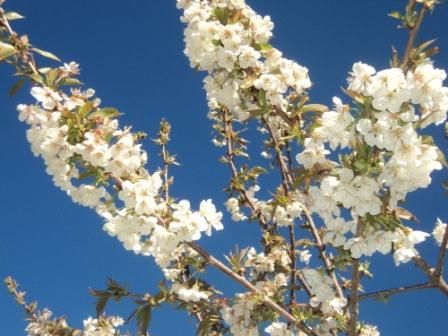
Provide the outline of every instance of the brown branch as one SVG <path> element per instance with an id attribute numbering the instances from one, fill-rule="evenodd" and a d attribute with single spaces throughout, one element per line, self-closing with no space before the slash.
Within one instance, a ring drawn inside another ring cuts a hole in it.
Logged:
<path id="1" fill-rule="evenodd" d="M 359 295 L 358 299 L 359 301 L 367 299 L 369 299 L 386 298 L 392 295 L 407 292 L 414 291 L 431 288 L 434 288 L 434 286 L 428 282 L 424 282 L 426 283 L 422 283 L 413 285 L 405 286 L 394 288 L 383 290 L 381 290 L 369 293 Z"/>
<path id="2" fill-rule="evenodd" d="M 234 159 L 235 155 L 233 147 L 232 135 L 233 131 L 232 126 L 232 122 L 231 118 L 228 118 L 227 112 L 223 110 L 223 119 L 224 127 L 227 149 L 226 158 L 227 156 L 227 161 L 232 173 L 232 177 L 235 178 L 238 176 L 238 171 Z M 243 189 L 238 191 L 248 205 L 254 215 L 256 215 L 260 222 L 261 226 L 265 229 L 268 227 L 267 222 L 261 211 L 252 200 L 247 193 L 246 189 Z"/>
<path id="3" fill-rule="evenodd" d="M 351 290 L 351 294 L 349 302 L 350 316 L 348 327 L 348 336 L 356 336 L 357 334 L 358 307 L 358 290 L 360 278 L 359 265 L 359 259 L 353 259 L 352 264 L 352 271 Z"/>
<path id="4" fill-rule="evenodd" d="M 309 210 L 303 205 L 303 213 L 305 217 L 311 232 L 316 242 L 318 250 L 319 250 L 320 256 L 324 263 L 326 270 L 332 279 L 337 293 L 340 298 L 344 298 L 345 297 L 338 279 L 334 270 L 334 266 L 331 262 L 326 254 L 325 250 L 325 246 L 322 241 L 320 235 L 314 222 L 311 214 Z M 284 160 L 284 159 L 280 152 L 277 156 L 277 159 L 284 179 L 292 190 L 293 187 L 293 180 L 292 173 L 288 169 L 288 167 Z M 280 148 L 277 140 L 273 133 L 272 129 L 267 121 L 265 119 L 265 124 L 268 131 L 273 141 L 275 148 Z"/>
<path id="5" fill-rule="evenodd" d="M 293 179 L 290 170 L 289 170 L 287 165 L 282 154 L 281 147 L 277 139 L 274 134 L 271 126 L 267 120 L 263 118 L 262 119 L 263 123 L 268 131 L 274 145 L 275 153 L 276 151 L 276 158 L 280 168 L 280 171 L 282 175 L 282 183 L 284 187 L 285 191 L 287 191 L 290 187 L 292 190 L 293 183 Z"/>
<path id="6" fill-rule="evenodd" d="M 304 208 L 303 213 L 313 236 L 316 242 L 316 246 L 319 250 L 320 256 L 324 263 L 326 270 L 332 279 L 338 295 L 340 298 L 344 298 L 345 296 L 336 274 L 335 271 L 335 267 L 330 260 L 325 251 L 325 244 L 323 243 L 317 228 L 311 215 L 310 211 L 306 208 Z"/>
<path id="7" fill-rule="evenodd" d="M 6 18 L 4 9 L 0 7 L 0 24 L 6 28 L 8 32 L 11 36 L 11 37 L 15 36 L 16 37 L 17 35 L 12 29 L 7 18 Z"/>
<path id="8" fill-rule="evenodd" d="M 282 178 L 282 183 L 285 194 L 288 195 L 288 190 L 293 188 L 293 182 L 291 162 L 290 155 L 288 157 L 288 165 L 285 163 L 280 146 L 277 139 L 274 134 L 272 128 L 269 123 L 266 119 L 262 119 L 263 122 L 273 142 L 276 154 L 276 159 L 279 165 Z M 295 301 L 295 281 L 296 277 L 300 281 L 301 285 L 310 297 L 311 295 L 311 290 L 302 274 L 297 275 L 296 268 L 295 243 L 295 239 L 294 228 L 291 226 L 289 229 L 290 243 L 290 247 L 291 263 L 292 267 L 291 272 L 290 287 L 291 285 L 290 296 L 290 302 L 289 306 L 292 310 L 292 305 Z"/>
<path id="9" fill-rule="evenodd" d="M 435 269 L 430 266 L 426 261 L 419 256 L 418 257 L 414 257 L 413 260 L 416 266 L 422 270 L 427 276 L 429 280 L 429 281 L 434 287 L 439 289 L 442 293 L 448 296 L 448 285 L 444 279 L 440 276 L 437 276 L 437 274 L 435 274 Z"/>
<path id="10" fill-rule="evenodd" d="M 448 240 L 448 225 L 446 225 L 446 226 L 440 249 L 436 266 L 434 273 L 434 276 L 440 278 L 442 277 L 447 248 Z"/>
<path id="11" fill-rule="evenodd" d="M 5 27 L 9 34 L 11 39 L 11 42 L 15 48 L 19 51 L 24 61 L 24 64 L 29 67 L 32 73 L 39 74 L 32 52 L 29 50 L 28 45 L 25 48 L 17 34 L 12 28 L 5 14 L 4 9 L 0 7 L 0 26 Z"/>
<path id="12" fill-rule="evenodd" d="M 350 316 L 348 324 L 348 336 L 356 336 L 357 334 L 358 309 L 358 297 L 359 293 L 358 293 L 361 276 L 360 275 L 360 266 L 359 259 L 353 257 L 352 264 L 352 273 L 351 286 L 350 290 L 351 290 L 350 298 L 349 302 Z M 359 219 L 356 232 L 356 237 L 361 236 L 364 228 L 364 223 Z"/>
<path id="13" fill-rule="evenodd" d="M 288 175 L 291 179 L 289 172 L 290 171 L 283 160 L 282 151 L 275 136 L 271 127 L 266 119 L 262 118 L 263 123 L 267 129 L 270 136 L 274 144 L 274 148 L 276 155 L 276 159 L 280 167 L 280 169 L 282 184 L 285 195 L 288 196 L 290 184 L 292 187 L 292 180 L 289 185 Z M 289 228 L 289 240 L 290 238 L 289 254 L 291 259 L 290 282 L 290 300 L 288 306 L 291 313 L 292 310 L 292 306 L 295 301 L 295 294 L 296 268 L 295 241 L 295 234 L 293 224 Z"/>
<path id="14" fill-rule="evenodd" d="M 289 227 L 290 248 L 289 252 L 291 260 L 290 281 L 290 300 L 288 305 L 290 313 L 292 310 L 292 306 L 294 302 L 295 304 L 296 299 L 295 295 L 296 287 L 295 280 L 296 282 L 296 265 L 295 244 L 295 235 L 294 228 L 291 224 Z"/>
<path id="15" fill-rule="evenodd" d="M 414 46 L 417 35 L 423 21 L 425 15 L 428 9 L 424 6 L 422 6 L 419 12 L 415 25 L 410 29 L 409 34 L 409 38 L 406 47 L 402 62 L 402 68 L 406 68 L 406 67 L 408 63 L 411 51 Z"/>
<path id="16" fill-rule="evenodd" d="M 164 166 L 163 171 L 165 185 L 164 186 L 165 201 L 166 201 L 168 205 L 169 201 L 169 183 L 170 185 L 169 178 L 169 164 L 167 160 L 166 146 L 163 142 L 161 146 L 162 153 L 162 157 L 164 162 Z"/>
<path id="17" fill-rule="evenodd" d="M 239 275 L 217 259 L 211 255 L 194 242 L 191 242 L 187 244 L 201 255 L 211 266 L 215 267 L 240 284 L 252 292 L 260 295 L 263 302 L 265 304 L 276 312 L 282 316 L 289 322 L 297 326 L 300 330 L 309 335 L 318 336 L 303 322 L 298 320 L 289 312 L 283 307 L 268 297 L 263 293 L 243 276 Z"/>

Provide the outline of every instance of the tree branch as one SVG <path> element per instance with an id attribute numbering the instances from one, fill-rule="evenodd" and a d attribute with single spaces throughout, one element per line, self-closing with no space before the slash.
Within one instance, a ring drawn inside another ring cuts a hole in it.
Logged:
<path id="1" fill-rule="evenodd" d="M 348 332 L 349 336 L 357 336 L 358 307 L 358 293 L 360 281 L 359 259 L 353 257 L 352 264 L 352 268 L 351 293 L 349 302 L 350 316 L 348 324 Z M 364 223 L 359 219 L 356 232 L 356 237 L 361 236 L 364 227 Z"/>
<path id="2" fill-rule="evenodd" d="M 414 291 L 431 288 L 434 288 L 434 286 L 428 282 L 424 282 L 426 283 L 422 283 L 413 285 L 399 287 L 388 289 L 376 291 L 369 293 L 359 295 L 358 299 L 359 301 L 367 299 L 369 299 L 386 298 L 392 295 L 407 292 Z"/>
<path id="3" fill-rule="evenodd" d="M 310 211 L 306 208 L 304 208 L 303 213 L 310 228 L 312 234 L 316 242 L 318 250 L 319 250 L 321 259 L 323 260 L 325 266 L 328 273 L 332 279 L 338 295 L 340 298 L 344 298 L 345 296 L 336 274 L 334 266 L 327 255 L 325 251 L 325 244 L 323 243 L 317 228 L 311 215 Z"/>
<path id="4" fill-rule="evenodd" d="M 434 287 L 439 289 L 442 293 L 448 296 L 448 285 L 444 279 L 440 276 L 436 276 L 435 271 L 435 269 L 430 266 L 426 261 L 419 256 L 418 257 L 414 257 L 413 260 L 417 267 L 421 269 L 427 276 L 429 280 L 429 284 L 430 282 Z"/>
<path id="5" fill-rule="evenodd" d="M 232 173 L 232 177 L 235 178 L 238 176 L 238 171 L 235 162 L 234 158 L 235 154 L 233 149 L 232 132 L 233 134 L 232 124 L 232 120 L 228 116 L 227 111 L 223 111 L 223 118 L 225 137 L 226 138 L 227 152 L 226 154 L 228 163 Z M 244 189 L 238 191 L 249 206 L 253 214 L 255 214 L 258 218 L 262 227 L 267 230 L 267 222 L 260 210 L 256 205 L 251 199 L 247 193 L 248 192 Z"/>
<path id="6" fill-rule="evenodd" d="M 260 295 L 264 304 L 265 304 L 272 309 L 282 316 L 289 322 L 296 326 L 302 331 L 308 335 L 318 336 L 303 322 L 298 320 L 289 312 L 283 307 L 268 297 L 263 293 L 244 277 L 236 273 L 224 264 L 217 259 L 211 255 L 198 245 L 193 242 L 188 243 L 188 245 L 201 255 L 208 263 L 210 265 L 215 267 L 227 275 L 234 280 L 242 285 L 250 291 L 256 293 Z"/>
<path id="7" fill-rule="evenodd" d="M 439 253 L 436 267 L 434 272 L 434 276 L 440 278 L 442 277 L 443 270 L 445 261 L 447 248 L 448 240 L 448 225 L 446 225 L 446 226 Z"/>
<path id="8" fill-rule="evenodd" d="M 338 295 L 341 299 L 345 297 L 334 270 L 334 266 L 333 266 L 325 252 L 325 246 L 322 241 L 320 235 L 314 222 L 311 214 L 309 210 L 302 204 L 303 209 L 303 213 L 305 217 L 311 232 L 316 242 L 318 250 L 319 250 L 320 256 L 324 263 L 326 270 L 331 277 Z M 288 167 L 283 158 L 282 155 L 277 155 L 278 162 L 284 178 L 288 184 L 291 189 L 293 185 L 293 179 L 291 174 L 288 169 Z M 265 121 L 266 128 L 270 134 L 276 148 L 278 148 L 278 142 L 276 138 L 273 133 L 272 129 L 267 121 Z"/>
<path id="9" fill-rule="evenodd" d="M 425 15 L 427 11 L 427 8 L 423 5 L 419 12 L 417 19 L 415 23 L 414 27 L 411 28 L 409 34 L 409 38 L 406 47 L 402 62 L 402 67 L 404 68 L 407 66 L 409 59 L 411 51 L 414 46 L 417 35 L 423 21 Z"/>

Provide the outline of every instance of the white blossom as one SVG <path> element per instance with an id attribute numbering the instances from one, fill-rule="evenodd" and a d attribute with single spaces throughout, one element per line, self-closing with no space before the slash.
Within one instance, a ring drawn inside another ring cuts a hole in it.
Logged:
<path id="1" fill-rule="evenodd" d="M 443 242 L 443 238 L 447 229 L 447 224 L 441 221 L 440 218 L 437 218 L 436 226 L 435 227 L 432 233 L 433 238 L 434 238 L 439 246 L 441 246 Z M 448 249 L 448 245 L 447 243 L 447 247 Z"/>

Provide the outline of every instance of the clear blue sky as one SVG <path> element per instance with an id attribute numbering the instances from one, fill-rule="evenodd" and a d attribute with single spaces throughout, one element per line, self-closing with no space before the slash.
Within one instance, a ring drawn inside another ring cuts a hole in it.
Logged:
<path id="1" fill-rule="evenodd" d="M 225 195 L 221 192 L 228 180 L 228 168 L 216 162 L 222 153 L 210 143 L 211 128 L 206 116 L 207 109 L 202 84 L 203 75 L 191 70 L 183 53 L 183 29 L 174 0 L 129 1 L 83 0 L 8 0 L 6 7 L 22 13 L 27 19 L 14 25 L 18 31 L 28 34 L 36 46 L 53 52 L 66 61 L 74 60 L 81 64 L 83 82 L 96 90 L 106 106 L 114 106 L 126 113 L 121 122 L 155 136 L 160 118 L 167 117 L 173 126 L 172 152 L 177 153 L 182 166 L 174 171 L 176 182 L 174 190 L 176 196 L 190 199 L 196 207 L 200 199 L 212 198 L 222 207 Z M 0 69 L 0 145 L 0 175 L 2 179 L 0 198 L 0 278 L 13 274 L 32 298 L 54 311 L 56 315 L 66 315 L 73 325 L 80 326 L 83 318 L 94 314 L 93 300 L 88 294 L 88 288 L 103 288 L 108 277 L 127 283 L 130 289 L 139 292 L 152 289 L 161 277 L 152 260 L 126 252 L 118 242 L 104 233 L 100 219 L 91 211 L 73 204 L 64 194 L 54 187 L 40 160 L 33 157 L 25 137 L 25 127 L 17 121 L 16 104 L 33 102 L 26 90 L 14 98 L 7 97 L 7 90 L 13 83 L 10 70 L 3 63 Z M 354 62 L 361 60 L 380 69 L 387 66 L 392 45 L 402 50 L 406 36 L 386 14 L 402 7 L 404 1 L 316 0 L 312 1 L 294 0 L 248 0 L 262 14 L 270 14 L 276 25 L 273 43 L 289 57 L 308 67 L 314 84 L 311 94 L 316 101 L 329 104 L 334 95 L 344 96 L 339 88 L 345 84 L 345 77 Z M 368 321 L 379 324 L 383 335 L 446 336 L 446 316 L 448 300 L 435 290 L 394 297 L 388 304 L 371 303 L 362 305 L 362 316 Z M 439 182 L 448 178 L 446 171 L 435 174 L 433 187 L 410 198 L 409 206 L 421 220 L 418 228 L 431 232 L 436 216 L 448 221 L 447 202 Z M 368 290 L 380 289 L 386 285 L 412 284 L 424 279 L 411 264 L 396 269 L 391 257 L 377 257 L 373 269 L 376 277 L 365 285 Z M 204 241 L 203 245 L 220 256 L 238 244 L 243 247 L 251 242 L 255 226 L 232 223 L 226 216 L 225 230 Z M 156 336 L 194 335 L 194 321 L 181 312 L 167 308 L 154 313 L 151 331 Z M 437 37 L 442 54 L 435 58 L 439 67 L 448 69 L 448 5 L 440 7 L 424 24 L 420 37 L 426 39 Z M 1 335 L 23 335 L 25 326 L 21 312 L 4 289 L 0 287 L 0 307 Z M 219 288 L 230 291 L 240 289 L 215 272 L 209 274 Z M 421 246 L 423 255 L 434 261 L 435 246 L 431 241 Z M 440 129 L 431 129 L 442 149 L 448 147 Z M 153 146 L 149 146 L 150 167 L 156 167 L 158 158 Z M 109 312 L 124 311 L 113 307 Z"/>

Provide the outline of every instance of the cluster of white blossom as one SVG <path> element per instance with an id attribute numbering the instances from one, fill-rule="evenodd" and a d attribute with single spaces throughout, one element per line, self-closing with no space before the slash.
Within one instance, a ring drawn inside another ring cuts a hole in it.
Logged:
<path id="1" fill-rule="evenodd" d="M 69 94 L 44 86 L 34 86 L 30 92 L 37 101 L 36 105 L 18 105 L 19 119 L 26 122 L 30 127 L 26 134 L 34 155 L 43 157 L 47 173 L 51 175 L 55 184 L 69 195 L 76 203 L 93 208 L 107 221 L 103 228 L 111 235 L 115 236 L 121 241 L 126 249 L 146 255 L 152 255 L 161 267 L 169 267 L 179 243 L 200 239 L 202 233 L 210 235 L 213 228 L 220 231 L 223 227 L 221 221 L 222 213 L 217 211 L 211 200 L 201 201 L 199 211 L 190 210 L 190 202 L 185 200 L 167 203 L 165 199 L 160 197 L 163 181 L 159 172 L 151 174 L 144 168 L 148 156 L 137 141 L 137 136 L 128 129 L 120 129 L 116 119 L 110 116 L 99 107 L 100 101 L 94 98 L 94 91 L 90 89 L 84 92 L 74 89 Z M 58 69 L 63 73 L 74 67 L 75 62 Z M 99 176 L 103 179 L 102 185 L 94 180 Z M 118 192 L 110 193 L 113 184 Z M 82 177 L 87 182 L 79 183 Z M 83 175 L 92 176 L 86 179 Z"/>
<path id="2" fill-rule="evenodd" d="M 303 209 L 302 203 L 298 201 L 294 201 L 284 206 L 276 206 L 274 213 L 272 217 L 272 221 L 280 227 L 293 225 L 295 220 L 301 216 Z"/>
<path id="3" fill-rule="evenodd" d="M 36 312 L 32 318 L 29 318 L 29 322 L 26 328 L 27 336 L 52 336 L 56 335 L 69 334 L 71 329 L 64 318 L 60 318 L 56 319 L 52 318 L 52 312 L 46 308 L 41 311 Z M 120 317 L 116 316 L 102 316 L 96 319 L 89 317 L 83 321 L 83 329 L 76 335 L 85 336 L 121 336 L 118 328 L 124 324 L 124 320 Z"/>
<path id="4" fill-rule="evenodd" d="M 350 128 L 354 120 L 353 116 L 350 114 L 348 106 L 343 104 L 339 97 L 334 97 L 333 102 L 335 106 L 335 110 L 333 111 L 324 112 L 321 117 L 320 126 L 315 129 L 313 134 L 315 141 L 317 139 L 330 144 L 330 149 L 335 150 L 339 147 L 342 149 L 350 146 L 350 142 L 353 138 L 354 129 Z M 311 149 L 311 144 L 305 144 L 306 149 Z M 321 152 L 325 155 L 325 150 Z M 319 147 L 322 148 L 321 142 Z"/>
<path id="5" fill-rule="evenodd" d="M 288 252 L 285 247 L 275 246 L 266 254 L 262 252 L 257 254 L 255 248 L 251 247 L 248 251 L 246 255 L 245 267 L 251 268 L 252 272 L 251 277 L 256 278 L 258 274 L 265 273 L 270 273 L 274 272 L 276 265 L 285 269 L 289 267 L 291 263 L 291 260 Z"/>
<path id="6" fill-rule="evenodd" d="M 359 113 L 354 114 L 338 97 L 333 97 L 334 109 L 320 114 L 317 122 L 300 134 L 303 150 L 296 155 L 296 161 L 306 169 L 326 164 L 331 153 L 325 146 L 351 152 L 331 173 L 318 177 L 319 185 L 311 185 L 304 195 L 293 189 L 287 204 L 255 199 L 258 185 L 252 186 L 244 195 L 246 199 L 228 198 L 226 206 L 234 221 L 248 220 L 248 216 L 240 208 L 247 203 L 255 204 L 257 214 L 276 227 L 291 227 L 303 213 L 305 202 L 325 223 L 323 243 L 349 250 L 352 257 L 370 256 L 377 252 L 387 254 L 392 252 L 396 265 L 408 262 L 418 255 L 415 245 L 424 241 L 430 234 L 399 225 L 388 231 L 369 224 L 369 219 L 394 211 L 410 192 L 430 185 L 432 171 L 442 169 L 437 146 L 428 143 L 417 131 L 432 124 L 438 125 L 445 121 L 448 109 L 448 88 L 442 85 L 446 77 L 445 71 L 435 68 L 429 58 L 408 70 L 394 68 L 378 71 L 371 66 L 360 62 L 354 64 L 348 80 L 348 93 L 358 103 Z M 188 200 L 174 201 L 161 196 L 167 177 L 161 172 L 150 173 L 144 167 L 147 162 L 147 154 L 138 142 L 139 136 L 127 128 L 121 129 L 113 112 L 102 110 L 93 90 L 82 91 L 75 89 L 68 95 L 50 84 L 31 88 L 36 105 L 18 105 L 19 118 L 30 126 L 27 137 L 34 155 L 44 158 L 47 173 L 52 176 L 54 183 L 79 204 L 92 208 L 105 219 L 104 230 L 122 242 L 125 248 L 139 254 L 153 256 L 167 279 L 173 282 L 170 292 L 183 302 L 207 301 L 213 293 L 201 289 L 198 283 L 191 286 L 180 280 L 181 269 L 173 262 L 182 256 L 199 257 L 183 242 L 192 242 L 223 228 L 222 217 L 210 199 L 201 202 L 198 210 L 193 210 Z M 269 45 L 274 25 L 269 16 L 259 16 L 242 0 L 177 0 L 177 7 L 184 10 L 181 21 L 187 24 L 185 31 L 185 52 L 193 68 L 209 72 L 204 81 L 211 118 L 219 122 L 223 111 L 242 123 L 252 116 L 263 115 L 261 133 L 270 133 L 271 140 L 280 139 L 297 119 L 297 102 L 311 86 L 308 69 L 283 57 L 282 52 Z M 259 292 L 237 294 L 232 306 L 223 303 L 221 314 L 233 335 L 259 336 L 257 312 L 263 297 L 280 296 L 287 286 L 292 262 L 290 252 L 282 245 L 272 245 L 263 254 L 250 247 L 245 257 L 244 267 Z M 323 270 L 307 268 L 300 270 L 310 291 L 310 306 L 323 313 L 312 329 L 319 335 L 332 335 L 338 331 L 337 316 L 346 314 L 347 299 L 336 294 L 334 281 Z M 119 336 L 117 328 L 125 323 L 120 317 L 87 318 L 84 322 L 83 336 Z M 50 335 L 55 327 L 68 328 L 64 319 L 53 320 L 50 310 L 44 310 L 31 320 L 26 330 L 29 336 Z M 271 336 L 303 336 L 283 322 L 273 322 L 263 330 Z M 79 66 L 73 62 L 57 69 L 59 78 L 71 77 L 79 74 Z M 438 219 L 432 235 L 440 246 L 443 241 L 447 224 Z M 376 326 L 360 325 L 360 336 L 380 336 Z M 311 255 L 308 250 L 294 249 L 300 261 L 308 265 Z M 218 146 L 225 146 L 226 140 L 216 138 L 212 141 Z M 415 0 L 431 7 L 435 0 Z M 272 154 L 264 150 L 262 156 L 269 159 Z M 47 69 L 40 74 L 45 78 Z"/>
<path id="7" fill-rule="evenodd" d="M 341 298 L 337 296 L 333 287 L 332 288 L 333 282 L 329 276 L 318 270 L 314 269 L 303 269 L 302 272 L 310 288 L 312 296 L 310 300 L 311 307 L 318 307 L 324 314 L 328 315 L 332 315 L 336 314 L 341 315 L 343 314 L 343 308 L 347 305 L 347 301 L 345 298 Z"/>
<path id="8" fill-rule="evenodd" d="M 389 187 L 391 194 L 390 205 L 395 206 L 397 202 L 403 200 L 408 193 L 420 188 L 426 188 L 431 182 L 430 174 L 434 171 L 442 168 L 438 155 L 438 148 L 424 143 L 423 139 L 416 131 L 417 127 L 425 127 L 431 124 L 439 125 L 446 120 L 448 108 L 448 87 L 442 86 L 446 76 L 445 70 L 435 69 L 431 60 L 427 60 L 406 72 L 399 68 L 388 69 L 377 72 L 373 67 L 359 62 L 353 66 L 348 89 L 356 94 L 370 99 L 372 108 L 369 114 L 357 121 L 356 129 L 370 147 L 388 151 L 393 155 L 385 162 L 382 172 L 378 178 L 379 182 Z M 420 113 L 416 113 L 417 106 Z"/>
<path id="9" fill-rule="evenodd" d="M 427 232 L 413 230 L 406 228 L 404 229 L 399 229 L 395 231 L 397 236 L 394 242 L 394 248 L 395 250 L 393 255 L 395 263 L 397 266 L 401 263 L 405 263 L 409 262 L 413 258 L 419 255 L 418 251 L 416 250 L 414 246 L 419 243 L 424 242 L 429 235 Z"/>
<path id="10" fill-rule="evenodd" d="M 187 302 L 197 302 L 201 300 L 207 300 L 210 294 L 206 292 L 202 291 L 196 286 L 189 288 L 184 285 L 178 283 L 174 283 L 171 288 L 172 292 L 176 294 L 180 300 Z"/>
<path id="11" fill-rule="evenodd" d="M 432 124 L 439 124 L 445 121 L 448 109 L 448 88 L 443 86 L 446 75 L 445 71 L 434 68 L 431 60 L 426 60 L 406 72 L 399 68 L 392 68 L 377 72 L 372 66 L 359 62 L 354 64 L 349 79 L 348 91 L 354 95 L 356 101 L 362 103 L 359 113 L 356 117 L 350 113 L 350 109 L 337 98 L 333 99 L 335 106 L 334 111 L 325 112 L 319 117 L 318 125 L 304 142 L 304 150 L 297 155 L 297 161 L 307 169 L 311 169 L 317 164 L 324 164 L 329 151 L 324 148 L 328 142 L 332 150 L 339 148 L 352 148 L 358 152 L 363 151 L 369 153 L 367 158 L 354 158 L 357 171 L 344 164 L 337 170 L 338 174 L 324 177 L 318 186 L 310 186 L 308 201 L 312 211 L 320 215 L 325 222 L 326 228 L 324 242 L 350 249 L 353 257 L 369 256 L 376 252 L 389 253 L 394 243 L 394 257 L 396 264 L 409 261 L 418 252 L 412 247 L 427 237 L 418 231 L 409 234 L 407 230 L 396 229 L 396 231 L 368 230 L 359 237 L 350 238 L 350 234 L 356 236 L 356 222 L 367 215 L 376 216 L 384 211 L 383 198 L 387 193 L 388 209 L 397 208 L 397 203 L 405 199 L 407 194 L 419 188 L 426 188 L 431 182 L 431 173 L 442 168 L 438 148 L 434 145 L 427 144 L 417 130 Z M 342 212 L 341 208 L 349 210 L 353 219 L 349 220 Z M 377 160 L 375 167 L 370 166 L 369 158 Z"/>
<path id="12" fill-rule="evenodd" d="M 82 334 L 82 336 L 120 336 L 119 332 L 117 328 L 123 325 L 125 322 L 121 317 L 113 316 L 108 317 L 95 318 L 89 317 L 88 319 L 83 321 L 84 327 Z"/>
<path id="13" fill-rule="evenodd" d="M 231 197 L 225 202 L 227 210 L 231 215 L 232 220 L 236 222 L 241 221 L 247 220 L 247 216 L 242 213 L 238 198 Z"/>
<path id="14" fill-rule="evenodd" d="M 299 95 L 311 85 L 307 69 L 290 60 L 283 58 L 280 51 L 271 47 L 268 43 L 272 35 L 273 24 L 269 16 L 262 17 L 253 11 L 244 1 L 224 0 L 201 1 L 197 0 L 177 0 L 177 6 L 185 11 L 181 19 L 187 26 L 184 33 L 186 46 L 185 53 L 189 59 L 192 67 L 209 72 L 204 81 L 210 108 L 212 110 L 225 108 L 237 119 L 243 121 L 250 117 L 250 111 L 261 108 L 256 98 L 259 93 L 263 95 L 266 102 L 278 108 L 285 110 L 288 105 L 286 95 L 292 92 Z"/>
<path id="15" fill-rule="evenodd" d="M 415 245 L 425 241 L 429 234 L 422 231 L 413 230 L 409 228 L 399 228 L 394 231 L 374 230 L 372 228 L 368 228 L 362 237 L 353 237 L 347 240 L 344 245 L 344 249 L 350 250 L 352 257 L 359 258 L 362 256 L 372 256 L 374 252 L 379 252 L 383 254 L 387 254 L 391 252 L 393 247 L 393 257 L 396 265 L 409 262 L 413 258 L 419 255 L 418 251 L 415 249 Z"/>
<path id="16" fill-rule="evenodd" d="M 274 322 L 265 328 L 265 332 L 269 334 L 271 336 L 302 336 L 307 335 L 300 331 L 297 333 L 288 328 L 287 324 L 286 324 L 282 322 Z"/>
<path id="17" fill-rule="evenodd" d="M 256 307 L 257 303 L 252 294 L 248 293 L 249 294 L 236 294 L 236 302 L 231 306 L 226 305 L 222 308 L 221 312 L 223 319 L 230 327 L 230 332 L 235 336 L 259 336 L 258 328 L 256 324 L 251 315 L 252 310 Z"/>
<path id="18" fill-rule="evenodd" d="M 54 330 L 55 325 L 57 320 L 52 319 L 52 315 L 53 315 L 51 311 L 47 309 L 43 309 L 43 310 L 36 313 L 33 319 L 30 320 L 27 326 L 25 332 L 26 330 L 28 336 L 35 336 L 50 335 Z M 68 328 L 66 321 L 60 318 L 57 322 L 57 326 L 63 328 Z"/>
<path id="19" fill-rule="evenodd" d="M 361 329 L 360 334 L 358 335 L 363 336 L 380 336 L 380 332 L 378 331 L 377 326 L 369 325 L 364 325 Z"/>
<path id="20" fill-rule="evenodd" d="M 350 250 L 351 256 L 355 258 L 359 258 L 364 255 L 365 256 L 372 256 L 375 252 L 379 252 L 383 254 L 387 254 L 391 252 L 394 243 L 397 239 L 397 233 L 392 231 L 376 230 L 371 229 L 373 228 L 368 228 L 364 231 L 364 235 L 361 237 L 353 237 L 347 240 L 343 245 L 345 250 Z"/>

